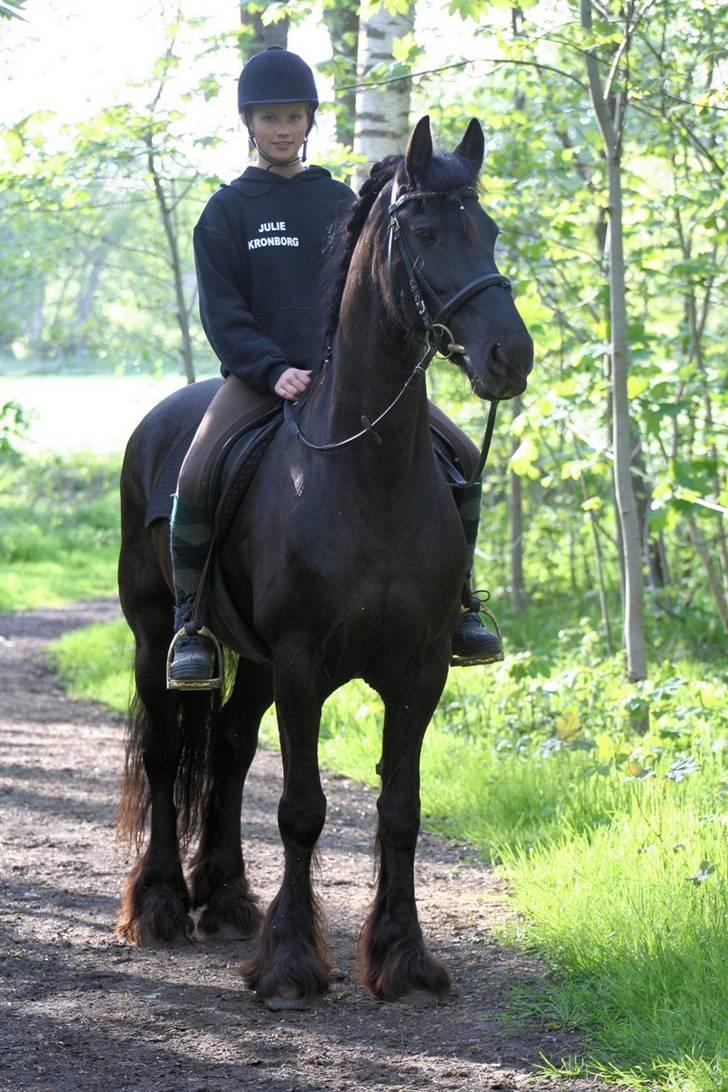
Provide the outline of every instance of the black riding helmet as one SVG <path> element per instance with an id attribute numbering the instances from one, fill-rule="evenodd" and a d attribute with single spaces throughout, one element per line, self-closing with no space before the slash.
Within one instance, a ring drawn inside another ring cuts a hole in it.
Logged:
<path id="1" fill-rule="evenodd" d="M 301 102 L 309 104 L 311 115 L 309 129 L 313 123 L 314 114 L 319 103 L 317 90 L 312 70 L 300 56 L 279 46 L 273 46 L 253 56 L 244 66 L 238 82 L 238 110 L 241 115 L 245 115 L 247 110 L 258 105 Z"/>

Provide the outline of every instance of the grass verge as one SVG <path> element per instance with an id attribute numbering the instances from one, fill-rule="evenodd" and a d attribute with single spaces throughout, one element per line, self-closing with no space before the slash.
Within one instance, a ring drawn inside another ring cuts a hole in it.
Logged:
<path id="1" fill-rule="evenodd" d="M 3 529 L 0 538 L 0 612 L 60 605 L 70 602 L 115 594 L 119 536 L 118 527 L 118 494 L 119 458 L 84 455 L 64 457 L 49 455 L 4 464 L 0 470 L 0 491 L 3 495 L 2 514 Z"/>

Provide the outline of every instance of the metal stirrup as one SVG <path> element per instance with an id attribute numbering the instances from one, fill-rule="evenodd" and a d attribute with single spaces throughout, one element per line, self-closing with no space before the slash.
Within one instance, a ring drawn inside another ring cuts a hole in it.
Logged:
<path id="1" fill-rule="evenodd" d="M 171 673 L 172 664 L 176 647 L 181 638 L 190 636 L 185 625 L 180 628 L 174 636 L 169 647 L 166 665 L 166 684 L 168 690 L 192 690 L 205 691 L 222 689 L 224 680 L 224 659 L 221 645 L 213 633 L 205 626 L 200 627 L 194 634 L 208 639 L 212 644 L 214 649 L 216 660 L 217 675 L 205 680 L 177 680 L 172 678 Z"/>

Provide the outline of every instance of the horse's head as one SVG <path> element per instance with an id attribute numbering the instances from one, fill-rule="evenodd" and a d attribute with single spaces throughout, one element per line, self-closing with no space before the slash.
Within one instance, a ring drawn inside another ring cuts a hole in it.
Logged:
<path id="1" fill-rule="evenodd" d="M 423 117 L 414 128 L 405 155 L 395 173 L 389 198 L 389 281 L 397 300 L 397 307 L 411 330 L 422 331 L 423 324 L 439 350 L 462 365 L 479 397 L 497 400 L 512 398 L 524 391 L 533 363 L 533 342 L 513 302 L 508 280 L 497 272 L 494 250 L 498 230 L 492 218 L 479 206 L 476 185 L 484 154 L 484 138 L 480 124 L 473 118 L 460 144 L 449 155 L 434 153 L 428 117 Z"/>

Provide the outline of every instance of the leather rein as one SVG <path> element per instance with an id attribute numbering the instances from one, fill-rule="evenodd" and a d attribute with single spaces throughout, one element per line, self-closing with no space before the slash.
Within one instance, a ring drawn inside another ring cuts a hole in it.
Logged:
<path id="1" fill-rule="evenodd" d="M 284 420 L 295 436 L 308 448 L 319 451 L 329 451 L 344 447 L 368 434 L 380 445 L 382 440 L 375 428 L 398 404 L 412 384 L 422 376 L 437 353 L 451 360 L 466 353 L 465 347 L 456 343 L 447 323 L 456 312 L 475 295 L 489 288 L 498 286 L 511 290 L 511 281 L 499 273 L 480 274 L 444 302 L 427 280 L 411 251 L 398 219 L 399 210 L 410 201 L 432 199 L 455 201 L 464 214 L 463 200 L 467 198 L 477 199 L 477 193 L 471 186 L 461 190 L 448 192 L 422 191 L 406 191 L 396 195 L 388 210 L 389 219 L 388 240 L 388 265 L 390 281 L 393 285 L 392 259 L 395 245 L 407 277 L 410 293 L 425 330 L 426 350 L 394 399 L 373 421 L 361 414 L 362 429 L 341 441 L 317 444 L 307 439 L 293 416 L 293 403 L 284 401 Z M 480 479 L 488 456 L 496 417 L 497 401 L 492 399 L 477 469 L 467 484 L 471 484 Z M 425 296 L 436 309 L 432 315 Z"/>

